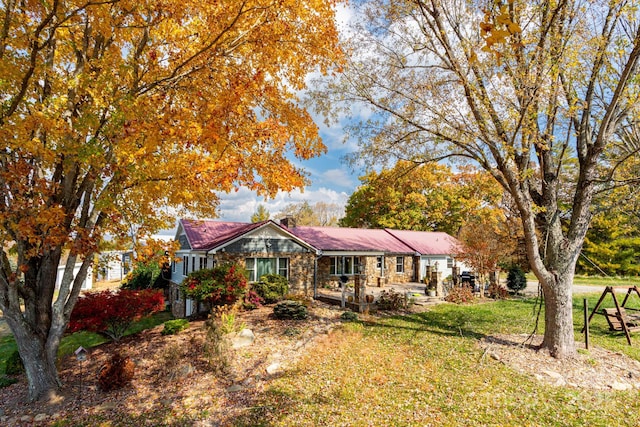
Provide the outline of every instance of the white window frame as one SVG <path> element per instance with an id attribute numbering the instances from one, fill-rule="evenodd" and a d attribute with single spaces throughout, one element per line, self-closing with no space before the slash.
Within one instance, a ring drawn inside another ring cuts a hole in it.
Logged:
<path id="1" fill-rule="evenodd" d="M 347 276 L 351 276 L 359 274 L 360 261 L 360 257 L 351 255 L 352 256 L 330 256 L 330 275 L 337 276 L 345 275 Z M 341 261 L 344 259 L 344 267 Z"/>
<path id="2" fill-rule="evenodd" d="M 396 273 L 404 273 L 404 256 L 397 256 L 396 259 Z"/>
<path id="3" fill-rule="evenodd" d="M 183 269 L 182 273 L 185 277 L 188 275 L 189 271 L 188 272 L 189 262 L 189 257 L 188 255 L 184 255 L 183 258 Z"/>
<path id="4" fill-rule="evenodd" d="M 259 278 L 257 275 L 257 259 L 276 259 L 276 265 L 275 270 L 273 274 L 278 274 L 283 276 L 289 279 L 290 263 L 290 259 L 286 257 L 246 257 L 245 260 L 245 268 L 249 274 L 248 282 L 256 282 Z M 282 264 L 286 264 L 286 268 L 282 268 Z M 282 274 L 283 271 L 286 274 Z"/>

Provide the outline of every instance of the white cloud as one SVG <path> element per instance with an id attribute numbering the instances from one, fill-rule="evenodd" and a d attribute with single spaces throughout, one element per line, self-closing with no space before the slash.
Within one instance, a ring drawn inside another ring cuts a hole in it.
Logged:
<path id="1" fill-rule="evenodd" d="M 219 195 L 220 199 L 219 212 L 219 220 L 224 221 L 249 222 L 258 205 L 262 204 L 269 212 L 272 219 L 276 219 L 278 214 L 289 204 L 294 203 L 300 203 L 306 201 L 311 204 L 321 201 L 328 203 L 335 203 L 341 206 L 345 205 L 349 196 L 346 192 L 340 192 L 324 187 L 312 190 L 307 189 L 303 192 L 298 190 L 289 193 L 279 192 L 273 200 L 265 200 L 246 188 L 243 188 L 236 192 L 228 194 L 223 193 Z"/>
<path id="2" fill-rule="evenodd" d="M 354 180 L 352 176 L 344 169 L 330 169 L 321 173 L 322 181 L 325 183 L 331 183 L 332 187 L 337 187 L 353 189 L 357 184 Z"/>

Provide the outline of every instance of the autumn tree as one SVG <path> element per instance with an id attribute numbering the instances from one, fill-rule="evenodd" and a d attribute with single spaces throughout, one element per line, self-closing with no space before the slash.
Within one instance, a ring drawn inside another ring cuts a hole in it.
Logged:
<path id="1" fill-rule="evenodd" d="M 480 295 L 484 298 L 484 284 L 489 281 L 490 275 L 498 271 L 501 264 L 507 264 L 513 255 L 518 239 L 518 227 L 513 227 L 511 221 L 501 211 L 496 211 L 490 216 L 478 216 L 465 223 L 458 237 L 460 244 L 456 258 L 472 268 L 476 274 L 480 285 Z"/>
<path id="2" fill-rule="evenodd" d="M 597 194 L 594 201 L 595 213 L 591 226 L 586 236 L 581 256 L 578 261 L 578 272 L 593 274 L 640 276 L 640 188 L 636 185 L 617 185 L 610 191 Z M 625 156 L 640 150 L 640 124 L 632 123 L 622 127 L 617 133 L 621 138 L 616 144 L 612 155 L 618 157 Z M 617 183 L 632 180 L 640 175 L 640 156 L 634 155 L 626 162 L 618 167 L 617 173 L 618 177 Z"/>
<path id="3" fill-rule="evenodd" d="M 405 161 L 400 161 L 391 168 L 377 172 L 373 171 L 360 178 L 361 184 L 349 198 L 345 211 L 345 216 L 340 221 L 341 226 L 368 228 L 389 228 L 405 230 L 442 231 L 457 236 L 464 223 L 469 219 L 500 214 L 499 204 L 502 197 L 502 191 L 488 173 L 478 171 L 469 167 L 462 167 L 455 173 L 448 166 L 436 164 L 424 164 Z"/>
<path id="4" fill-rule="evenodd" d="M 36 399 L 61 386 L 56 370 L 57 349 L 102 235 L 129 235 L 129 224 L 136 224 L 136 234 L 147 235 L 162 227 L 172 226 L 176 215 L 216 216 L 217 191 L 230 191 L 243 185 L 267 197 L 305 185 L 305 175 L 290 159 L 305 159 L 325 151 L 313 120 L 296 99 L 309 71 L 329 72 L 339 59 L 332 1 L 256 0 L 205 2 L 191 0 L 141 1 L 122 0 L 53 2 L 1 2 L 0 43 L 0 131 L 4 144 L 0 152 L 0 308 L 12 331 L 26 369 L 30 399 Z M 54 290 L 58 265 L 65 250 L 69 252 L 60 290 Z M 74 278 L 74 263 L 83 264 Z M 17 254 L 11 261 L 9 249 Z"/>
<path id="5" fill-rule="evenodd" d="M 251 217 L 251 223 L 255 223 L 268 220 L 270 218 L 270 214 L 269 212 L 264 205 L 260 204 L 259 203 L 256 210 Z"/>
<path id="6" fill-rule="evenodd" d="M 297 203 L 290 203 L 280 212 L 279 216 L 290 218 L 293 226 L 337 226 L 339 220 L 343 215 L 343 208 L 339 205 L 335 203 L 330 203 L 321 201 L 311 204 L 307 201 Z"/>
<path id="7" fill-rule="evenodd" d="M 579 0 L 470 2 L 458 0 L 404 0 L 392 2 L 373 0 L 357 4 L 356 20 L 345 43 L 350 59 L 344 78 L 319 86 L 318 105 L 334 115 L 341 104 L 351 112 L 363 110 L 358 101 L 372 112 L 366 120 L 356 122 L 351 133 L 360 139 L 358 157 L 377 167 L 398 158 L 424 163 L 451 157 L 472 162 L 487 170 L 513 199 L 520 217 L 530 266 L 542 286 L 545 304 L 545 331 L 542 347 L 558 358 L 576 354 L 572 312 L 572 285 L 576 263 L 593 214 L 593 196 L 620 184 L 638 183 L 638 175 L 626 180 L 618 174 L 620 167 L 638 154 L 637 147 L 618 154 L 619 128 L 638 121 L 638 59 L 640 55 L 640 27 L 636 2 L 617 0 L 606 2 L 588 2 Z"/>

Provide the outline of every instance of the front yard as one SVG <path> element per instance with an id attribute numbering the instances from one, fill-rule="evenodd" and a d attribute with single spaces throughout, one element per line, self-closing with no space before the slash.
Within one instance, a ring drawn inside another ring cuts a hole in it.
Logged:
<path id="1" fill-rule="evenodd" d="M 254 345 L 229 351 L 226 368 L 212 373 L 203 348 L 205 341 L 204 322 L 193 322 L 188 329 L 173 337 L 160 335 L 161 325 L 125 339 L 121 344 L 105 343 L 92 349 L 89 360 L 82 365 L 69 356 L 63 359 L 60 372 L 65 385 L 64 399 L 46 406 L 25 404 L 25 381 L 0 390 L 0 403 L 5 421 L 27 425 L 86 426 L 136 426 L 145 425 L 200 426 L 358 426 L 543 425 L 566 426 L 599 425 L 640 425 L 640 401 L 636 400 L 640 376 L 640 336 L 634 337 L 634 347 L 627 346 L 623 335 L 610 336 L 603 316 L 596 316 L 591 325 L 591 343 L 604 349 L 581 350 L 577 360 L 560 363 L 521 344 L 533 329 L 535 304 L 532 298 L 461 306 L 442 304 L 425 312 L 396 315 L 361 315 L 357 322 L 340 322 L 341 311 L 319 304 L 313 306 L 311 319 L 303 321 L 281 321 L 271 318 L 272 306 L 242 314 L 238 320 L 256 333 Z M 109 353 L 116 349 L 134 358 L 137 366 L 133 384 L 118 392 L 103 393 L 96 388 L 96 372 Z M 576 339 L 580 341 L 582 298 L 575 302 Z M 600 295 L 591 295 L 591 307 Z M 41 424 L 33 421 L 40 414 Z"/>

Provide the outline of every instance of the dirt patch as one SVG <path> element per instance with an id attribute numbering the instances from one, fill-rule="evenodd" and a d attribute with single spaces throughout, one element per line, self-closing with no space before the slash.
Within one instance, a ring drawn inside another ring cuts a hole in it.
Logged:
<path id="1" fill-rule="evenodd" d="M 177 335 L 163 336 L 162 325 L 125 339 L 118 343 L 109 343 L 90 349 L 88 359 L 80 363 L 72 356 L 65 357 L 60 363 L 59 376 L 64 385 L 59 395 L 43 402 L 28 403 L 27 385 L 24 377 L 17 383 L 0 390 L 0 425 L 25 426 L 44 426 L 62 418 L 74 425 L 88 420 L 105 419 L 126 424 L 141 418 L 149 425 L 174 424 L 166 420 L 183 419 L 178 425 L 197 425 L 204 417 L 217 420 L 220 425 L 226 425 L 249 408 L 271 379 L 279 375 L 339 323 L 341 311 L 321 303 L 315 303 L 310 309 L 310 317 L 303 321 L 285 321 L 272 318 L 273 307 L 264 307 L 257 310 L 240 313 L 237 320 L 255 333 L 255 343 L 246 347 L 228 350 L 227 366 L 224 370 L 213 372 L 203 350 L 206 339 L 205 321 L 192 321 L 189 328 Z M 136 373 L 131 385 L 117 392 L 103 392 L 98 388 L 97 373 L 115 350 L 132 358 L 136 364 Z"/>
<path id="2" fill-rule="evenodd" d="M 576 343 L 578 350 L 576 357 L 567 359 L 558 359 L 551 357 L 547 351 L 539 349 L 542 341 L 542 336 L 535 336 L 531 339 L 526 335 L 495 335 L 484 338 L 479 344 L 484 350 L 484 357 L 490 357 L 503 363 L 516 371 L 529 375 L 544 383 L 556 386 L 568 386 L 582 389 L 599 390 L 625 390 L 635 388 L 640 389 L 640 362 L 618 352 L 614 352 L 596 347 L 585 350 L 583 343 Z"/>

